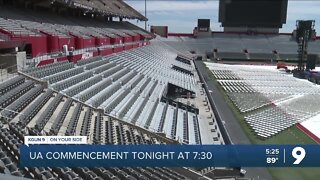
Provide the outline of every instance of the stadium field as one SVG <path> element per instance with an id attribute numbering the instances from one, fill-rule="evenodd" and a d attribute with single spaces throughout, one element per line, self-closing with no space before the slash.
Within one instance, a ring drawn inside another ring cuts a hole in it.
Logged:
<path id="1" fill-rule="evenodd" d="M 236 108 L 223 89 L 218 84 L 216 80 L 209 69 L 207 69 L 211 79 L 218 88 L 220 92 L 223 96 L 225 100 L 228 104 L 232 111 L 239 121 L 240 124 L 252 144 L 316 144 L 316 142 L 303 132 L 295 126 L 293 126 L 282 132 L 270 138 L 264 140 L 257 137 L 245 121 L 242 113 Z M 270 168 L 268 169 L 274 180 L 311 180 L 318 179 L 320 175 L 320 172 L 318 168 Z"/>

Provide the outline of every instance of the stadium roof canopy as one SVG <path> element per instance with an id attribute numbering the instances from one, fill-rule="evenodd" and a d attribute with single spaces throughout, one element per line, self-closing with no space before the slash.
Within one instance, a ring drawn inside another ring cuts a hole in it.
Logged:
<path id="1" fill-rule="evenodd" d="M 133 8 L 127 4 L 122 0 L 48 0 L 50 4 L 58 3 L 59 4 L 67 6 L 71 8 L 76 8 L 83 9 L 85 12 L 90 13 L 97 14 L 105 16 L 111 16 L 123 18 L 134 19 L 145 21 L 148 19 L 145 17 Z"/>

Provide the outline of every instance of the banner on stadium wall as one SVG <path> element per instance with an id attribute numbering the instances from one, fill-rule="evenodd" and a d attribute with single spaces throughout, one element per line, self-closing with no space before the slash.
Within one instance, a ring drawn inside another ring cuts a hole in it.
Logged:
<path id="1" fill-rule="evenodd" d="M 20 145 L 20 166 L 23 167 L 111 167 L 201 167 L 320 167 L 320 145 L 52 145 L 48 144 L 42 145 L 30 145 Z"/>

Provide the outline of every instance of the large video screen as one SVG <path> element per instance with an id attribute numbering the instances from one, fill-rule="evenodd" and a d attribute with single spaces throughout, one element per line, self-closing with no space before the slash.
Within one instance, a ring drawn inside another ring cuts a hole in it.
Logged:
<path id="1" fill-rule="evenodd" d="M 222 24 L 222 26 L 227 27 L 263 27 L 278 28 L 282 27 L 282 24 L 286 22 L 287 0 L 238 0 L 220 0 L 219 16 L 219 20 Z"/>

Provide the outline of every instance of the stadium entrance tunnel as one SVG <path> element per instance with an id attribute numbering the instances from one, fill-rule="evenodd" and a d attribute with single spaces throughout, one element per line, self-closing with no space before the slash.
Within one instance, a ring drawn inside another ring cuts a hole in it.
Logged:
<path id="1" fill-rule="evenodd" d="M 180 55 L 179 54 L 176 58 L 176 60 L 186 64 L 191 65 L 191 60 Z"/>
<path id="2" fill-rule="evenodd" d="M 191 112 L 193 112 L 197 114 L 199 114 L 199 109 L 194 107 L 191 105 L 176 101 L 175 99 L 180 98 L 193 98 L 195 97 L 195 93 L 194 92 L 169 83 L 168 82 L 167 92 L 163 94 L 163 95 L 161 98 L 161 102 L 167 103 L 167 102 L 171 105 L 177 106 L 180 108 L 185 109 Z"/>
<path id="3" fill-rule="evenodd" d="M 194 76 L 194 74 L 190 71 L 185 69 L 178 66 L 172 65 L 172 69 L 173 69 L 180 72 L 190 75 Z"/>
<path id="4" fill-rule="evenodd" d="M 199 109 L 194 107 L 187 104 L 182 103 L 174 100 L 167 97 L 162 96 L 160 101 L 166 103 L 168 102 L 168 104 L 176 107 L 177 106 L 179 107 L 177 108 L 188 110 L 190 112 L 197 114 L 199 114 Z"/>
<path id="5" fill-rule="evenodd" d="M 175 84 L 168 83 L 166 95 L 166 97 L 170 97 L 185 98 L 194 98 L 195 96 L 195 92 L 188 90 L 179 86 L 173 85 Z"/>

